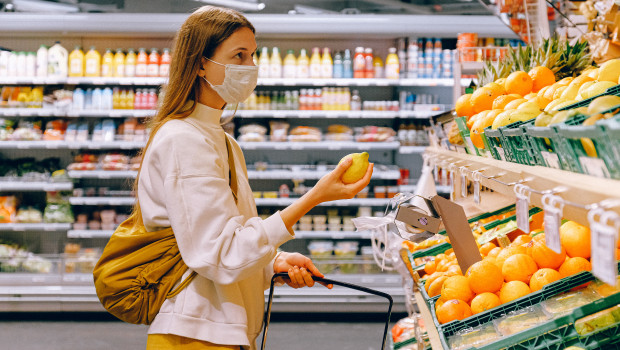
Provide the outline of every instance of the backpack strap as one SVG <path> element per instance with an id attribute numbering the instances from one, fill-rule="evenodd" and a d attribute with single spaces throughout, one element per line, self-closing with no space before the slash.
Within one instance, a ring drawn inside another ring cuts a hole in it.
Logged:
<path id="1" fill-rule="evenodd" d="M 238 201 L 237 193 L 238 187 L 237 175 L 232 148 L 229 138 L 229 136 L 225 133 L 229 167 L 229 185 L 236 204 Z"/>

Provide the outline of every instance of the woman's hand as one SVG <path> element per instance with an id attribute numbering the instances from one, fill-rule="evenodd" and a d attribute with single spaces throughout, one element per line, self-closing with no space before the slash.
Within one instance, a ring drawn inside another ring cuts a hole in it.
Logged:
<path id="1" fill-rule="evenodd" d="M 279 273 L 284 272 L 288 273 L 289 279 L 288 281 L 283 281 L 293 288 L 301 288 L 306 286 L 310 287 L 314 286 L 315 282 L 311 276 L 315 276 L 323 278 L 324 276 L 314 265 L 310 259 L 298 253 L 293 253 L 281 252 L 276 259 L 273 267 L 275 273 Z M 325 286 L 330 289 L 333 287 L 332 284 Z"/>
<path id="2" fill-rule="evenodd" d="M 336 200 L 345 199 L 351 199 L 364 188 L 369 184 L 373 171 L 374 163 L 370 163 L 363 178 L 354 183 L 348 184 L 343 183 L 341 178 L 345 171 L 351 166 L 352 162 L 351 157 L 347 157 L 342 163 L 338 164 L 334 170 L 323 176 L 311 190 L 313 198 L 320 203 Z"/>

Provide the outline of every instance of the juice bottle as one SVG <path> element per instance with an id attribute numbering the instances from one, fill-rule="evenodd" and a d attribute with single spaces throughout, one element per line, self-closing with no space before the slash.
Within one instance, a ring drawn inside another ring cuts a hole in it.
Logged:
<path id="1" fill-rule="evenodd" d="M 373 57 L 373 63 L 374 77 L 379 79 L 380 78 L 384 78 L 385 74 L 384 73 L 384 68 L 382 59 L 377 55 Z"/>
<path id="2" fill-rule="evenodd" d="M 407 51 L 407 78 L 418 78 L 418 47 L 415 39 L 409 39 L 409 45 Z"/>
<path id="3" fill-rule="evenodd" d="M 121 94 L 119 88 L 114 88 L 113 91 L 113 109 L 120 109 L 120 96 Z"/>
<path id="4" fill-rule="evenodd" d="M 272 51 L 272 55 L 270 61 L 270 72 L 269 77 L 272 78 L 282 78 L 282 60 L 279 51 L 278 47 L 274 47 Z"/>
<path id="5" fill-rule="evenodd" d="M 312 78 L 321 78 L 322 74 L 321 69 L 321 58 L 320 54 L 319 49 L 318 47 L 314 47 L 312 55 L 310 59 L 309 72 L 309 77 Z"/>
<path id="6" fill-rule="evenodd" d="M 340 52 L 336 52 L 334 56 L 333 73 L 333 78 L 339 79 L 344 78 L 344 69 L 342 56 Z"/>
<path id="7" fill-rule="evenodd" d="M 353 61 L 353 77 L 356 78 L 364 78 L 365 76 L 366 64 L 364 53 L 364 48 L 362 47 L 358 47 L 355 49 L 355 53 Z"/>
<path id="8" fill-rule="evenodd" d="M 137 56 L 136 63 L 136 76 L 139 77 L 146 77 L 148 73 L 148 67 L 147 69 L 148 61 L 148 57 L 144 48 L 140 48 Z"/>
<path id="9" fill-rule="evenodd" d="M 127 91 L 124 89 L 122 89 L 118 98 L 118 105 L 119 109 L 127 109 Z"/>
<path id="10" fill-rule="evenodd" d="M 134 104 L 133 102 L 134 109 L 143 109 L 142 102 L 142 93 L 143 95 L 142 89 L 137 89 L 134 96 Z"/>
<path id="11" fill-rule="evenodd" d="M 84 54 L 80 47 L 81 46 L 76 46 L 69 56 L 69 70 L 68 75 L 71 77 L 80 77 L 84 76 Z"/>
<path id="12" fill-rule="evenodd" d="M 353 78 L 353 65 L 350 52 L 348 48 L 344 51 L 344 55 L 342 63 L 343 67 L 343 78 L 344 78 L 348 79 Z"/>
<path id="13" fill-rule="evenodd" d="M 305 79 L 309 77 L 309 64 L 310 62 L 305 49 L 301 49 L 299 59 L 298 57 L 297 62 L 296 77 L 299 79 Z"/>
<path id="14" fill-rule="evenodd" d="M 149 89 L 148 96 L 148 101 L 147 108 L 150 109 L 155 109 L 157 104 L 158 97 L 155 89 Z"/>
<path id="15" fill-rule="evenodd" d="M 41 45 L 37 52 L 36 75 L 38 77 L 46 77 L 48 72 L 48 62 L 47 64 L 48 56 L 48 51 L 47 46 L 43 45 Z M 8 64 L 8 53 L 6 56 L 7 62 L 7 66 Z"/>
<path id="16" fill-rule="evenodd" d="M 114 56 L 114 65 L 113 63 L 114 71 L 114 76 L 117 77 L 124 77 L 125 69 L 125 56 L 122 50 L 123 49 L 118 48 Z"/>
<path id="17" fill-rule="evenodd" d="M 294 51 L 292 50 L 288 50 L 286 55 L 284 59 L 283 76 L 283 78 L 288 79 L 294 79 L 296 76 L 297 65 L 297 61 L 294 55 Z"/>
<path id="18" fill-rule="evenodd" d="M 26 56 L 25 52 L 21 51 L 17 53 L 17 76 L 21 77 L 25 77 L 26 75 Z"/>
<path id="19" fill-rule="evenodd" d="M 27 52 L 26 55 L 26 76 L 29 77 L 35 77 L 36 75 L 36 53 L 34 52 Z"/>
<path id="20" fill-rule="evenodd" d="M 396 48 L 392 47 L 389 49 L 389 53 L 386 59 L 385 70 L 385 78 L 390 79 L 398 79 L 400 74 L 399 69 L 400 68 L 399 59 L 396 52 Z"/>
<path id="21" fill-rule="evenodd" d="M 113 75 L 113 66 L 114 56 L 111 50 L 112 49 L 106 49 L 106 51 L 102 58 L 101 71 L 101 76 L 104 77 L 112 77 Z"/>
<path id="22" fill-rule="evenodd" d="M 333 76 L 333 61 L 330 53 L 330 49 L 326 47 L 323 50 L 323 54 L 321 62 L 321 78 L 327 79 L 331 79 Z"/>
<path id="23" fill-rule="evenodd" d="M 137 57 L 135 53 L 133 48 L 129 48 L 127 53 L 125 57 L 125 61 L 124 65 L 125 67 L 125 76 L 128 77 L 134 77 L 136 74 L 136 65 Z"/>
<path id="24" fill-rule="evenodd" d="M 258 61 L 259 63 L 259 78 L 269 78 L 270 76 L 270 67 L 269 50 L 267 47 L 263 47 Z"/>
<path id="25" fill-rule="evenodd" d="M 399 78 L 406 78 L 407 60 L 406 43 L 406 39 L 401 37 L 398 41 L 398 47 L 397 56 L 399 60 Z"/>
<path id="26" fill-rule="evenodd" d="M 101 56 L 94 46 L 91 46 L 90 50 L 86 53 L 85 58 L 85 77 L 97 77 L 101 76 Z"/>
<path id="27" fill-rule="evenodd" d="M 161 56 L 161 60 L 159 68 L 159 76 L 162 77 L 168 77 L 169 73 L 169 69 L 171 61 L 171 57 L 169 48 L 164 48 L 163 52 Z"/>
<path id="28" fill-rule="evenodd" d="M 374 78 L 373 56 L 373 53 L 372 48 L 365 48 L 364 52 L 365 66 L 364 77 L 367 78 Z"/>
<path id="29" fill-rule="evenodd" d="M 157 49 L 156 48 L 152 48 L 149 57 L 148 55 L 147 75 L 150 77 L 157 77 L 159 76 L 159 72 L 160 56 Z"/>
<path id="30" fill-rule="evenodd" d="M 47 62 L 48 72 L 48 77 L 61 78 L 66 78 L 68 70 L 68 53 L 66 49 L 60 45 L 60 41 L 56 41 L 54 45 L 48 50 L 48 58 Z"/>
<path id="31" fill-rule="evenodd" d="M 135 97 L 133 89 L 129 89 L 126 94 L 126 100 L 125 105 L 126 109 L 134 109 L 134 101 Z"/>

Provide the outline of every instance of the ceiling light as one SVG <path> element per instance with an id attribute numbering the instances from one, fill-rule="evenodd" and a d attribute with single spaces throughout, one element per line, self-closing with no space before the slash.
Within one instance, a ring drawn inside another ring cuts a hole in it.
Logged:
<path id="1" fill-rule="evenodd" d="M 194 0 L 196 1 L 209 4 L 218 6 L 234 8 L 239 10 L 252 11 L 260 11 L 265 8 L 265 4 L 256 2 L 249 2 L 238 0 Z"/>

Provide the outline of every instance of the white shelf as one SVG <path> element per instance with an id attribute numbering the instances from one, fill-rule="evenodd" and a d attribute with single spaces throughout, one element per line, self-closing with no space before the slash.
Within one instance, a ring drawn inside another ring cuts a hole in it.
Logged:
<path id="1" fill-rule="evenodd" d="M 144 142 L 118 141 L 108 141 L 102 142 L 86 141 L 82 142 L 54 141 L 0 141 L 0 149 L 94 149 L 92 150 L 101 149 L 125 149 L 130 150 L 143 148 L 145 144 Z"/>
<path id="2" fill-rule="evenodd" d="M 340 119 L 344 118 L 349 119 L 382 119 L 405 118 L 409 118 L 428 119 L 445 111 L 355 111 L 339 111 L 307 110 L 238 110 L 234 116 L 246 118 L 278 118 L 301 119 L 315 118 L 336 119 Z"/>
<path id="3" fill-rule="evenodd" d="M 319 204 L 321 206 L 351 206 L 355 207 L 360 206 L 378 206 L 383 207 L 389 204 L 390 199 L 385 198 L 352 198 L 354 199 L 339 200 L 327 202 Z M 292 204 L 292 203 L 299 198 L 256 198 L 255 201 L 257 206 L 287 206 Z"/>
<path id="4" fill-rule="evenodd" d="M 300 239 L 364 239 L 370 239 L 370 232 L 368 231 L 359 232 L 353 231 L 295 231 L 295 238 Z"/>
<path id="5" fill-rule="evenodd" d="M 62 85 L 66 84 L 71 85 L 121 85 L 144 86 L 158 86 L 166 83 L 167 78 L 159 77 L 126 77 L 122 78 L 90 77 L 77 77 L 55 78 L 44 78 L 22 77 L 2 77 L 0 80 L 0 84 L 20 84 L 43 85 Z"/>
<path id="6" fill-rule="evenodd" d="M 156 115 L 154 110 L 78 110 L 80 111 L 73 110 L 67 111 L 50 108 L 0 108 L 0 116 L 11 117 L 81 117 L 104 118 L 121 118 L 132 117 L 136 118 L 149 117 Z"/>
<path id="7" fill-rule="evenodd" d="M 289 170 L 266 170 L 264 171 L 248 170 L 248 175 L 249 179 L 266 180 L 293 179 L 293 178 L 297 179 L 312 180 L 319 179 L 330 171 L 328 170 L 323 171 L 313 170 L 301 170 L 291 169 Z M 374 170 L 372 178 L 374 179 L 389 180 L 396 180 L 400 178 L 400 170 L 390 170 L 382 171 Z"/>
<path id="8" fill-rule="evenodd" d="M 65 191 L 69 191 L 73 189 L 73 183 L 69 182 L 34 182 L 12 181 L 8 182 L 2 181 L 0 184 L 0 191 Z"/>
<path id="9" fill-rule="evenodd" d="M 71 205 L 98 205 L 121 206 L 131 206 L 135 204 L 135 197 L 70 197 L 69 200 Z"/>
<path id="10" fill-rule="evenodd" d="M 5 224 L 0 224 L 0 231 L 51 231 L 68 231 L 71 227 L 72 223 L 7 223 Z"/>
<path id="11" fill-rule="evenodd" d="M 135 178 L 137 175 L 137 171 L 107 171 L 103 170 L 85 171 L 76 171 L 74 170 L 67 173 L 70 178 L 78 178 L 101 179 L 116 179 Z"/>
<path id="12" fill-rule="evenodd" d="M 429 146 L 401 146 L 399 149 L 399 153 L 402 154 L 419 154 L 424 153 L 425 149 Z"/>
<path id="13" fill-rule="evenodd" d="M 320 142 L 239 142 L 240 146 L 245 150 L 358 150 L 362 151 L 375 150 L 397 150 L 400 146 L 400 142 L 349 142 L 327 141 L 322 141 Z"/>
<path id="14" fill-rule="evenodd" d="M 68 230 L 67 235 L 68 238 L 107 238 L 111 237 L 114 231 L 112 230 Z"/>

